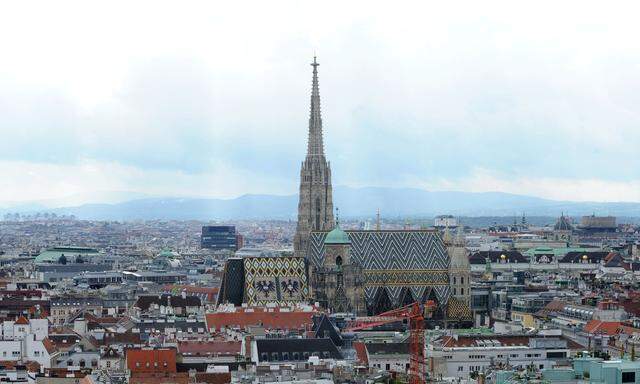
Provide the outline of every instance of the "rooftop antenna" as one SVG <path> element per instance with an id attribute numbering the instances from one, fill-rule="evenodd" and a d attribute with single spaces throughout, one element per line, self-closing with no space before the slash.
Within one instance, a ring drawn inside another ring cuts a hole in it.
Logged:
<path id="1" fill-rule="evenodd" d="M 376 230 L 379 231 L 380 231 L 380 210 L 381 209 L 377 208 L 376 221 Z"/>

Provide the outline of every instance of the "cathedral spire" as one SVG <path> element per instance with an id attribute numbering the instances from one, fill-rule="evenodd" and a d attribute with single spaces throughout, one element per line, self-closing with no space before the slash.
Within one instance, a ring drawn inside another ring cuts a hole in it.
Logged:
<path id="1" fill-rule="evenodd" d="M 319 86 L 317 73 L 318 73 L 317 69 L 318 65 L 315 55 L 312 65 L 313 69 L 313 75 L 311 101 L 309 122 L 308 143 L 307 156 L 324 156 L 323 136 L 320 103 Z"/>
<path id="2" fill-rule="evenodd" d="M 321 118 L 319 89 L 317 71 L 318 64 L 315 56 L 312 64 L 313 74 L 309 123 L 309 132 L 307 154 L 300 171 L 300 188 L 298 208 L 298 220 L 296 232 L 294 239 L 294 250 L 296 254 L 304 256 L 308 248 L 309 237 L 312 231 L 329 231 L 335 227 L 332 197 L 331 170 L 324 153 L 322 122 Z"/>

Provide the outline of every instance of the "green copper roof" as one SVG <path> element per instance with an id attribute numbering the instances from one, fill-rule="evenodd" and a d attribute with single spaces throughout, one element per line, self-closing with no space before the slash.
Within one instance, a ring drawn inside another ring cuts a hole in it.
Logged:
<path id="1" fill-rule="evenodd" d="M 334 229 L 328 233 L 325 239 L 324 244 L 350 244 L 350 240 L 346 232 L 341 229 L 338 224 Z"/>
<path id="2" fill-rule="evenodd" d="M 172 258 L 177 256 L 178 255 L 174 252 L 170 250 L 165 248 L 156 256 L 161 257 Z"/>
<path id="3" fill-rule="evenodd" d="M 70 261 L 78 256 L 91 256 L 96 255 L 99 253 L 96 249 L 81 247 L 59 247 L 49 248 L 43 251 L 36 257 L 35 262 L 38 263 L 57 263 L 61 256 L 63 255 Z"/>

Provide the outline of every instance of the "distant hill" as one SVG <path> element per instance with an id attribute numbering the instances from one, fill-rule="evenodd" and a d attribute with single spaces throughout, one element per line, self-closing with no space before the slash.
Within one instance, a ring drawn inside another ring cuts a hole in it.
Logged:
<path id="1" fill-rule="evenodd" d="M 335 187 L 334 192 L 334 204 L 340 208 L 341 215 L 348 217 L 373 217 L 378 207 L 383 217 L 392 217 L 419 216 L 430 217 L 441 214 L 451 214 L 461 216 L 506 216 L 521 215 L 523 211 L 529 216 L 546 216 L 557 217 L 561 212 L 575 216 L 592 214 L 631 217 L 640 217 L 640 203 L 605 203 L 557 201 L 527 196 L 497 192 L 476 193 L 464 192 L 433 192 L 417 189 L 368 187 L 362 188 Z M 53 212 L 59 214 L 72 214 L 81 219 L 112 220 L 156 219 L 199 220 L 222 219 L 296 219 L 298 195 L 277 196 L 273 195 L 244 195 L 233 199 L 177 198 L 143 198 L 113 203 L 94 203 L 56 208 L 48 208 L 40 204 L 36 205 L 24 204 L 20 207 L 15 206 L 0 210 L 0 213 L 11 212 Z"/>

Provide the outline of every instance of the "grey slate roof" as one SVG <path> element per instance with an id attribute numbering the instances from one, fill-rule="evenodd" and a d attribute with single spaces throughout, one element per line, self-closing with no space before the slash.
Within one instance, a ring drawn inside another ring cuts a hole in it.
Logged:
<path id="1" fill-rule="evenodd" d="M 284 338 L 278 339 L 275 338 L 271 339 L 256 339 L 256 345 L 258 354 L 260 361 L 303 361 L 314 355 L 324 358 L 342 359 L 342 355 L 337 348 L 329 338 L 315 339 L 296 339 Z M 267 360 L 263 359 L 267 356 Z"/>

